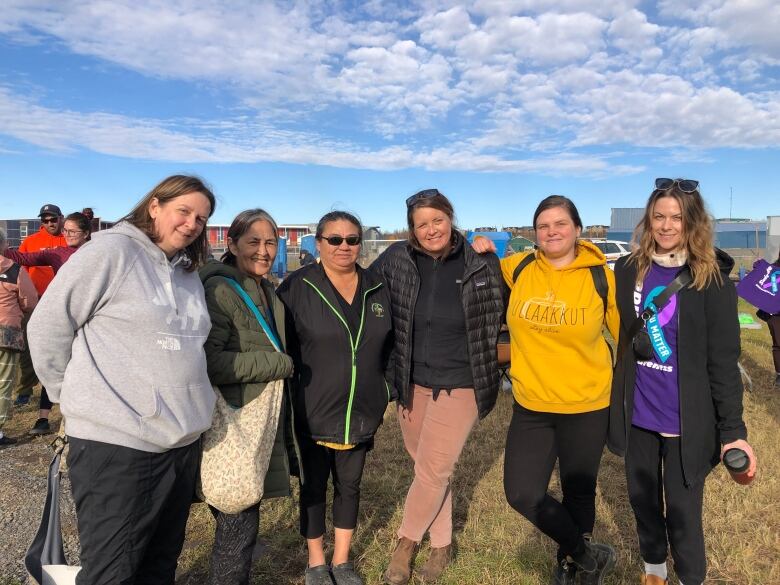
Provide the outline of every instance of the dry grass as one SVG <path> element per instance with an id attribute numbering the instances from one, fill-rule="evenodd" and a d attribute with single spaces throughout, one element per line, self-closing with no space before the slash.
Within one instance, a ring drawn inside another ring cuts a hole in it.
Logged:
<path id="1" fill-rule="evenodd" d="M 780 583 L 780 444 L 777 439 L 780 428 L 780 392 L 773 390 L 770 336 L 765 328 L 759 331 L 743 330 L 743 364 L 753 379 L 754 391 L 745 395 L 745 416 L 760 463 L 759 476 L 749 488 L 735 484 L 720 466 L 708 478 L 705 499 L 705 525 L 709 565 L 708 583 L 748 585 Z M 538 585 L 548 583 L 554 551 L 554 545 L 506 505 L 502 485 L 502 453 L 506 430 L 511 414 L 511 396 L 502 395 L 494 412 L 476 428 L 465 449 L 454 479 L 457 560 L 441 579 L 444 584 Z M 366 583 L 379 583 L 390 554 L 395 532 L 400 522 L 404 496 L 411 481 L 411 466 L 403 447 L 395 415 L 389 410 L 367 465 L 363 483 L 360 523 L 353 550 Z M 632 514 L 627 502 L 622 460 L 607 453 L 604 458 L 599 479 L 597 538 L 614 545 L 620 557 L 615 573 L 606 582 L 612 584 L 639 583 L 640 564 Z M 269 548 L 253 571 L 253 582 L 267 584 L 301 584 L 306 559 L 305 548 L 297 533 L 297 511 L 294 499 L 271 501 L 262 507 L 261 537 Z M 200 506 L 194 508 L 189 527 L 188 547 L 180 562 L 187 573 L 184 583 L 201 583 L 207 568 L 213 525 L 209 514 Z M 418 564 L 428 555 L 425 547 L 418 557 Z M 557 478 L 551 489 L 557 491 Z"/>
<path id="2" fill-rule="evenodd" d="M 756 585 L 780 582 L 780 441 L 780 391 L 774 390 L 769 332 L 765 329 L 743 331 L 743 355 L 741 361 L 753 379 L 754 391 L 745 394 L 745 416 L 750 432 L 750 440 L 759 456 L 759 476 L 749 488 L 733 483 L 721 466 L 708 478 L 705 496 L 705 526 L 709 565 L 708 584 Z M 548 583 L 554 551 L 552 543 L 506 505 L 502 484 L 502 460 L 505 435 L 511 413 L 511 396 L 501 394 L 496 410 L 474 430 L 461 459 L 454 480 L 457 559 L 440 581 L 444 584 L 540 585 Z M 363 484 L 360 521 L 353 548 L 359 569 L 368 584 L 379 583 L 392 547 L 412 469 L 403 447 L 395 414 L 389 409 L 367 464 Z M 627 502 L 622 460 L 606 452 L 600 472 L 596 538 L 614 545 L 620 555 L 615 573 L 607 580 L 607 584 L 639 583 L 640 566 L 633 517 Z M 253 570 L 253 583 L 271 585 L 302 584 L 306 559 L 305 548 L 297 532 L 297 499 L 285 499 L 263 503 L 260 536 L 267 549 Z M 180 560 L 180 584 L 204 583 L 215 525 L 204 505 L 195 505 L 192 510 L 185 549 Z M 417 558 L 420 564 L 427 554 L 425 547 Z M 557 477 L 551 489 L 557 491 Z"/>

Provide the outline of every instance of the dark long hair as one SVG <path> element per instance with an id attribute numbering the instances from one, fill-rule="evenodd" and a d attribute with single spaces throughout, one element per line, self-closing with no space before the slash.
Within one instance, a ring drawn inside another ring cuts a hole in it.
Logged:
<path id="1" fill-rule="evenodd" d="M 360 221 L 354 214 L 340 210 L 334 210 L 323 215 L 320 219 L 316 227 L 315 238 L 320 241 L 326 225 L 331 222 L 343 220 L 353 224 L 357 229 L 362 241 L 363 229 L 362 223 Z"/>
<path id="2" fill-rule="evenodd" d="M 79 229 L 87 234 L 86 241 L 89 241 L 91 238 L 91 233 L 92 229 L 91 222 L 87 216 L 80 212 L 74 212 L 65 217 L 64 221 L 71 221 L 76 223 Z"/>
<path id="3" fill-rule="evenodd" d="M 158 203 L 162 206 L 183 195 L 195 192 L 202 193 L 209 201 L 210 205 L 209 218 L 213 215 L 216 205 L 216 200 L 213 193 L 203 180 L 195 176 L 181 175 L 174 175 L 166 178 L 157 185 L 140 200 L 127 216 L 121 219 L 133 225 L 143 232 L 155 243 L 159 241 L 154 222 L 149 212 L 149 207 L 153 199 L 157 199 Z M 188 271 L 196 271 L 208 256 L 207 226 L 204 225 L 203 230 L 195 240 L 184 249 L 191 262 Z"/>
<path id="4" fill-rule="evenodd" d="M 264 210 L 259 208 L 255 208 L 242 211 L 235 217 L 228 230 L 227 235 L 235 244 L 245 234 L 256 221 L 266 221 L 271 225 L 274 237 L 278 242 L 278 228 L 276 223 L 272 216 Z M 223 263 L 235 267 L 237 261 L 236 257 L 228 248 L 220 259 Z"/>

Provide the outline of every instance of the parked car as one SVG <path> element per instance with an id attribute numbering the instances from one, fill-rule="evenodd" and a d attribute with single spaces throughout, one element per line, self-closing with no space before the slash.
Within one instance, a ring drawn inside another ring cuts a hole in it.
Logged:
<path id="1" fill-rule="evenodd" d="M 611 240 L 595 238 L 588 239 L 599 248 L 603 252 L 606 257 L 608 266 L 613 269 L 615 263 L 618 259 L 631 253 L 631 247 L 630 243 L 623 241 Z"/>

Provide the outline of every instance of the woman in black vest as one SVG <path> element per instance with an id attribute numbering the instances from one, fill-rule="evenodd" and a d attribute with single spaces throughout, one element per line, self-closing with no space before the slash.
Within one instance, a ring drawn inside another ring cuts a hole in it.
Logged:
<path id="1" fill-rule="evenodd" d="M 454 227 L 454 212 L 450 201 L 435 188 L 416 193 L 407 200 L 408 241 L 393 244 L 370 267 L 386 281 L 392 299 L 395 340 L 393 380 L 399 395 L 398 416 L 406 448 L 414 462 L 415 478 L 407 494 L 402 523 L 398 532 L 399 540 L 384 578 L 386 583 L 397 585 L 409 582 L 414 552 L 426 533 L 430 535 L 431 555 L 417 574 L 427 582 L 435 581 L 451 560 L 452 522 L 452 499 L 450 479 L 462 449 L 475 423 L 490 412 L 496 401 L 499 383 L 496 344 L 505 312 L 505 291 L 498 260 L 494 254 L 478 256 Z"/>

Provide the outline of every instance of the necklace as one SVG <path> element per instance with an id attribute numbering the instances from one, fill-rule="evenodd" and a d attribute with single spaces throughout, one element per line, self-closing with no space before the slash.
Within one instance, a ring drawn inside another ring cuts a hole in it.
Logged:
<path id="1" fill-rule="evenodd" d="M 558 289 L 559 289 L 563 279 L 563 271 L 551 271 L 546 273 L 546 277 L 548 288 L 546 298 L 548 302 L 552 303 L 556 302 Z M 557 272 L 559 275 L 557 284 L 553 287 L 551 275 Z"/>

